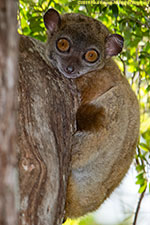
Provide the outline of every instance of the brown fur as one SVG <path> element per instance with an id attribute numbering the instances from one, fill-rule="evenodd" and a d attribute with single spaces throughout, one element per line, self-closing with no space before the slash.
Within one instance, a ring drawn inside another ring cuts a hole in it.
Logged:
<path id="1" fill-rule="evenodd" d="M 128 170 L 134 155 L 139 133 L 139 109 L 138 102 L 126 79 L 121 75 L 118 68 L 114 62 L 108 62 L 108 67 L 106 66 L 100 71 L 95 71 L 77 79 L 76 82 L 81 95 L 82 102 L 77 114 L 77 120 L 81 127 L 74 137 L 72 164 L 73 170 L 72 175 L 69 179 L 66 206 L 66 217 L 75 218 L 97 209 L 118 185 Z"/>
<path id="2" fill-rule="evenodd" d="M 123 39 L 120 35 L 116 34 L 111 35 L 107 28 L 100 22 L 91 18 L 78 14 L 70 14 L 60 15 L 55 10 L 51 9 L 44 15 L 44 21 L 48 31 L 48 39 L 46 47 L 46 54 L 51 64 L 61 72 L 66 78 L 75 78 L 76 85 L 81 97 L 81 104 L 77 112 L 77 131 L 73 137 L 72 154 L 72 170 L 68 183 L 66 203 L 66 217 L 74 218 L 82 216 L 89 212 L 96 210 L 119 184 L 128 170 L 134 155 L 139 133 L 139 107 L 137 99 L 128 82 L 122 75 L 117 65 L 110 57 L 116 55 L 121 51 L 123 44 Z M 92 64 L 88 63 L 84 58 L 86 51 L 91 48 L 97 50 L 100 56 L 97 61 Z M 65 38 L 69 41 L 70 47 L 69 51 L 64 53 L 60 52 L 56 49 L 56 41 L 61 38 Z"/>

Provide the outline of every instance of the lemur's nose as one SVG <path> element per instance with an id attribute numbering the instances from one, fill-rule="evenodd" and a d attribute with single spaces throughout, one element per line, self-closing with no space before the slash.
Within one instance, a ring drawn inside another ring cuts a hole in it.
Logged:
<path id="1" fill-rule="evenodd" d="M 72 65 L 68 66 L 67 66 L 65 70 L 68 74 L 71 74 L 74 70 L 74 66 L 70 66 Z"/>

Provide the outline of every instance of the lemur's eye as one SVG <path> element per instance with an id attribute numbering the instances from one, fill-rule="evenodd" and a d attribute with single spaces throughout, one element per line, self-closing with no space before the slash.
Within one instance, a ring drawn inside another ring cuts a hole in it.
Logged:
<path id="1" fill-rule="evenodd" d="M 61 39 L 59 39 L 56 44 L 58 50 L 62 52 L 67 52 L 68 51 L 70 47 L 70 43 L 67 39 L 63 38 Z"/>
<path id="2" fill-rule="evenodd" d="M 97 60 L 99 57 L 99 55 L 97 51 L 93 49 L 90 49 L 92 50 L 88 50 L 85 54 L 84 57 L 87 62 L 94 63 L 96 60 L 97 62 Z"/>

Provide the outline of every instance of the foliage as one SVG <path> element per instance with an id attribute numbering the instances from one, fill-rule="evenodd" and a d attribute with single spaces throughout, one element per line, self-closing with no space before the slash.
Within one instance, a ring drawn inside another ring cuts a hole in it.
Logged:
<path id="1" fill-rule="evenodd" d="M 137 181 L 136 183 L 139 185 L 139 193 L 143 193 L 149 184 L 150 180 L 148 176 L 148 169 L 150 172 L 150 109 L 150 50 L 150 9 L 148 6 L 128 5 L 124 6 L 120 4 L 115 4 L 109 5 L 105 4 L 85 5 L 79 5 L 78 1 L 62 0 L 61 1 L 57 0 L 20 0 L 18 16 L 19 26 L 19 33 L 36 38 L 42 41 L 46 41 L 46 33 L 42 17 L 44 13 L 50 7 L 57 9 L 61 13 L 70 12 L 81 13 L 99 19 L 113 32 L 119 33 L 125 38 L 124 50 L 117 59 L 119 65 L 123 72 L 124 76 L 126 76 L 136 93 L 139 99 L 141 112 L 141 125 L 139 145 L 137 149 L 137 153 L 135 159 L 136 168 L 138 172 Z M 82 225 L 82 223 L 76 221 L 74 224 Z"/>
<path id="2" fill-rule="evenodd" d="M 74 220 L 68 219 L 67 220 L 64 224 L 65 225 L 86 225 L 84 224 L 89 225 L 99 225 L 101 224 L 97 224 L 94 220 L 93 216 L 86 216 L 82 219 L 78 219 Z"/>

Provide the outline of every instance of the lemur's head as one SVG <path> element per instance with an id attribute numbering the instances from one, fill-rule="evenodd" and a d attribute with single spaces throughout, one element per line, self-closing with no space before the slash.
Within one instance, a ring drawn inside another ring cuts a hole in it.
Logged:
<path id="1" fill-rule="evenodd" d="M 70 78 L 76 78 L 80 76 L 96 69 L 101 68 L 105 65 L 105 61 L 110 57 L 116 55 L 121 52 L 123 45 L 123 37 L 118 34 L 111 34 L 105 26 L 99 21 L 84 15 L 73 13 L 61 15 L 55 10 L 51 8 L 45 13 L 44 18 L 44 22 L 48 32 L 48 39 L 47 43 L 46 54 L 48 58 L 52 65 L 60 71 L 65 77 Z"/>

